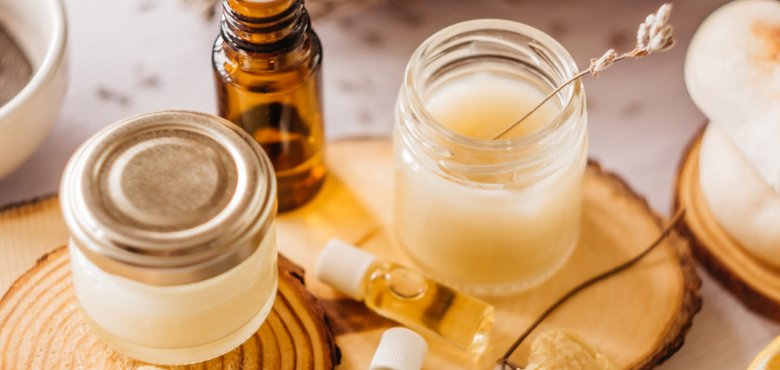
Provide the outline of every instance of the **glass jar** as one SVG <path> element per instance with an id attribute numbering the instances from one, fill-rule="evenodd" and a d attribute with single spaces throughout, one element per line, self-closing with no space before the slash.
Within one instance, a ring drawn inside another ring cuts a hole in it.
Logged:
<path id="1" fill-rule="evenodd" d="M 496 78 L 526 85 L 536 92 L 532 100 L 490 88 L 480 90 L 528 107 L 500 124 L 491 121 L 486 123 L 502 129 L 512 124 L 556 87 L 577 73 L 576 65 L 566 50 L 551 37 L 529 26 L 503 20 L 476 20 L 453 25 L 438 32 L 425 41 L 411 57 L 397 103 L 394 136 L 395 173 L 396 177 L 395 230 L 402 246 L 414 262 L 444 282 L 473 292 L 486 294 L 505 293 L 527 288 L 541 281 L 562 266 L 578 242 L 582 198 L 581 185 L 587 161 L 587 145 L 585 93 L 579 80 L 562 89 L 548 104 L 553 114 L 537 128 L 506 139 L 476 138 L 454 131 L 437 120 L 430 110 L 431 97 L 441 95 L 442 89 L 453 84 L 472 84 L 474 75 L 487 80 Z M 451 106 L 460 109 L 464 103 Z M 474 104 L 480 104 L 475 94 Z"/>
<path id="2" fill-rule="evenodd" d="M 146 114 L 120 121 L 95 134 L 80 147 L 68 163 L 61 185 L 61 207 L 71 234 L 69 246 L 74 288 L 85 319 L 94 331 L 116 350 L 138 360 L 156 364 L 185 364 L 203 361 L 230 351 L 251 337 L 263 323 L 275 300 L 278 278 L 274 219 L 277 209 L 275 180 L 271 163 L 257 142 L 240 128 L 223 119 L 201 113 L 172 111 Z"/>

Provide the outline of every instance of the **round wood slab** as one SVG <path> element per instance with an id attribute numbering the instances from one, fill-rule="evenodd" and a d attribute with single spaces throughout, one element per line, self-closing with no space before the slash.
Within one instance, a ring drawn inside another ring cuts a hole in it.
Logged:
<path id="1" fill-rule="evenodd" d="M 699 152 L 701 139 L 704 131 L 703 129 L 693 140 L 683 157 L 678 172 L 675 196 L 675 209 L 685 205 L 688 211 L 677 229 L 691 240 L 691 247 L 696 258 L 724 287 L 730 291 L 752 310 L 776 321 L 780 321 L 780 271 L 756 259 L 724 230 L 719 225 L 711 213 L 702 193 L 699 182 Z"/>
<path id="2" fill-rule="evenodd" d="M 670 356 L 680 347 L 701 302 L 698 290 L 700 283 L 685 239 L 675 233 L 639 264 L 578 294 L 553 313 L 510 359 L 514 362 L 525 365 L 530 344 L 539 332 L 552 328 L 562 328 L 575 332 L 605 353 L 623 369 L 650 369 Z M 426 335 L 430 349 L 424 364 L 424 370 L 492 369 L 496 360 L 537 315 L 555 300 L 577 284 L 634 256 L 649 245 L 660 233 L 664 221 L 649 208 L 646 202 L 617 177 L 604 171 L 597 164 L 589 164 L 584 184 L 584 201 L 581 240 L 574 254 L 558 273 L 534 289 L 513 296 L 485 298 L 496 307 L 497 319 L 488 348 L 480 358 L 473 358 Z M 397 246 L 392 232 L 393 182 L 392 146 L 388 140 L 352 140 L 329 143 L 327 157 L 331 175 L 320 195 L 304 208 L 278 216 L 277 222 L 280 251 L 297 264 L 312 270 L 322 245 L 333 236 L 358 245 L 382 258 L 413 266 Z M 37 256 L 63 244 L 68 239 L 55 199 L 0 213 L 0 292 L 32 264 Z M 396 325 L 315 280 L 308 273 L 305 283 L 323 305 L 343 355 L 340 370 L 366 370 L 384 330 Z"/>
<path id="3" fill-rule="evenodd" d="M 114 351 L 92 333 L 82 318 L 72 286 L 69 259 L 66 247 L 60 247 L 40 258 L 35 266 L 15 281 L 0 301 L 0 370 L 41 369 L 123 369 L 131 370 L 180 369 L 247 369 L 333 370 L 340 357 L 321 305 L 303 286 L 303 270 L 283 257 L 279 258 L 279 290 L 272 311 L 258 332 L 240 347 L 220 357 L 198 364 L 183 366 L 152 366 L 127 357 Z M 26 216 L 50 209 L 60 211 L 56 198 L 9 210 L 0 217 L 0 222 L 9 222 L 9 218 L 36 224 L 35 219 L 21 220 L 17 216 Z"/>
<path id="4" fill-rule="evenodd" d="M 525 365 L 530 344 L 539 332 L 552 328 L 564 328 L 577 333 L 604 352 L 623 369 L 650 369 L 675 352 L 681 344 L 701 303 L 698 291 L 700 283 L 685 239 L 675 234 L 638 265 L 579 294 L 563 305 L 520 347 L 510 360 Z M 557 274 L 536 288 L 514 296 L 486 298 L 496 307 L 497 317 L 490 344 L 482 357 L 475 359 L 431 337 L 426 337 L 430 349 L 424 365 L 427 370 L 492 369 L 496 361 L 523 330 L 551 303 L 577 284 L 634 256 L 649 245 L 659 234 L 664 222 L 648 206 L 646 202 L 617 177 L 592 164 L 588 168 L 584 186 L 583 230 L 579 246 L 571 258 Z M 392 146 L 388 140 L 350 140 L 330 143 L 326 157 L 333 177 L 313 203 L 297 211 L 278 217 L 279 244 L 286 256 L 308 269 L 313 268 L 319 251 L 328 239 L 334 237 L 353 243 L 383 258 L 414 267 L 397 245 L 392 230 L 393 188 Z M 360 304 L 352 301 L 312 279 L 306 285 L 322 300 L 344 354 L 341 369 L 362 370 L 367 368 L 383 330 L 395 324 L 369 312 Z"/>

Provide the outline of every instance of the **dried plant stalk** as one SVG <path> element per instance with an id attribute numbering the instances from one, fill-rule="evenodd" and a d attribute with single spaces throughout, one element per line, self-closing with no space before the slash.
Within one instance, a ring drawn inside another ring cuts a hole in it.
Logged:
<path id="1" fill-rule="evenodd" d="M 686 212 L 686 208 L 679 209 L 665 228 L 659 235 L 656 240 L 637 256 L 613 268 L 593 277 L 577 286 L 556 301 L 541 314 L 510 347 L 506 353 L 499 359 L 498 359 L 494 370 L 523 370 L 520 366 L 508 360 L 510 356 L 541 322 L 556 309 L 571 297 L 594 284 L 621 272 L 639 262 L 659 245 L 675 230 L 675 226 L 681 221 Z"/>
<path id="2" fill-rule="evenodd" d="M 200 14 L 206 19 L 212 19 L 216 14 L 216 9 L 217 5 L 222 1 L 219 0 L 182 0 L 185 5 L 193 9 Z"/>
<path id="3" fill-rule="evenodd" d="M 606 69 L 616 62 L 628 58 L 641 58 L 655 52 L 659 52 L 669 50 L 675 43 L 672 26 L 667 24 L 672 9 L 672 5 L 668 3 L 661 6 L 659 10 L 654 14 L 648 15 L 644 23 L 640 24 L 637 34 L 637 44 L 632 51 L 620 55 L 613 49 L 608 50 L 602 57 L 591 59 L 590 67 L 576 75 L 562 84 L 554 90 L 540 103 L 533 109 L 524 116 L 494 136 L 492 140 L 498 139 L 514 128 L 536 111 L 545 103 L 559 92 L 566 86 L 589 73 L 598 78 L 598 74 Z"/>

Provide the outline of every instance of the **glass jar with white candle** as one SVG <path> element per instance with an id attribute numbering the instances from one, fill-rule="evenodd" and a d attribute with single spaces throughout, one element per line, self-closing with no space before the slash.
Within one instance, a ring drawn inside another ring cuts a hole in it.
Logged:
<path id="1" fill-rule="evenodd" d="M 587 144 L 585 94 L 580 80 L 565 87 L 530 117 L 496 140 L 491 139 L 527 113 L 558 86 L 578 72 L 576 65 L 566 50 L 551 37 L 529 26 L 504 20 L 474 20 L 447 27 L 426 40 L 411 57 L 397 103 L 394 142 L 396 184 L 395 229 L 401 244 L 413 261 L 444 282 L 478 293 L 498 294 L 521 290 L 533 286 L 562 266 L 578 242 L 582 198 L 581 187 L 587 160 Z"/>
<path id="2" fill-rule="evenodd" d="M 69 246 L 75 291 L 85 320 L 96 333 L 115 349 L 133 358 L 155 364 L 185 364 L 203 361 L 230 351 L 255 334 L 272 308 L 277 288 L 277 257 L 274 219 L 277 211 L 275 178 L 271 163 L 257 142 L 240 128 L 221 118 L 199 113 L 170 111 L 141 115 L 113 124 L 87 140 L 72 157 L 64 173 L 60 192 L 62 210 L 71 234 Z"/>

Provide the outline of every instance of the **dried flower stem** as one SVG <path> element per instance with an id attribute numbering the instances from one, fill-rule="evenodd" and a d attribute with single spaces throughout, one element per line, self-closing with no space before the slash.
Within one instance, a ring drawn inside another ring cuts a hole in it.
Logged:
<path id="1" fill-rule="evenodd" d="M 536 111 L 544 104 L 568 85 L 578 79 L 588 74 L 598 77 L 599 72 L 604 71 L 614 63 L 627 58 L 641 58 L 655 52 L 665 51 L 671 48 L 675 42 L 672 35 L 673 30 L 672 26 L 667 24 L 668 19 L 672 8 L 671 4 L 668 3 L 661 6 L 657 13 L 651 14 L 646 18 L 645 22 L 640 25 L 637 34 L 637 45 L 632 51 L 619 55 L 612 49 L 608 50 L 601 58 L 595 59 L 591 59 L 591 64 L 589 68 L 579 73 L 559 86 L 554 90 L 539 104 L 524 116 L 490 139 L 492 140 L 498 139 L 514 128 Z"/>
<path id="2" fill-rule="evenodd" d="M 185 5 L 192 8 L 204 18 L 204 19 L 209 20 L 213 18 L 216 14 L 217 6 L 220 2 L 220 0 L 182 0 Z"/>
<path id="3" fill-rule="evenodd" d="M 681 208 L 674 216 L 666 227 L 657 238 L 654 242 L 638 255 L 631 259 L 611 269 L 593 277 L 577 286 L 559 299 L 539 316 L 513 344 L 509 349 L 497 362 L 494 370 L 523 370 L 518 366 L 508 361 L 509 357 L 541 322 L 568 299 L 588 287 L 602 280 L 612 276 L 632 266 L 641 260 L 656 248 L 674 229 L 675 225 L 680 222 L 686 211 L 686 208 Z"/>

